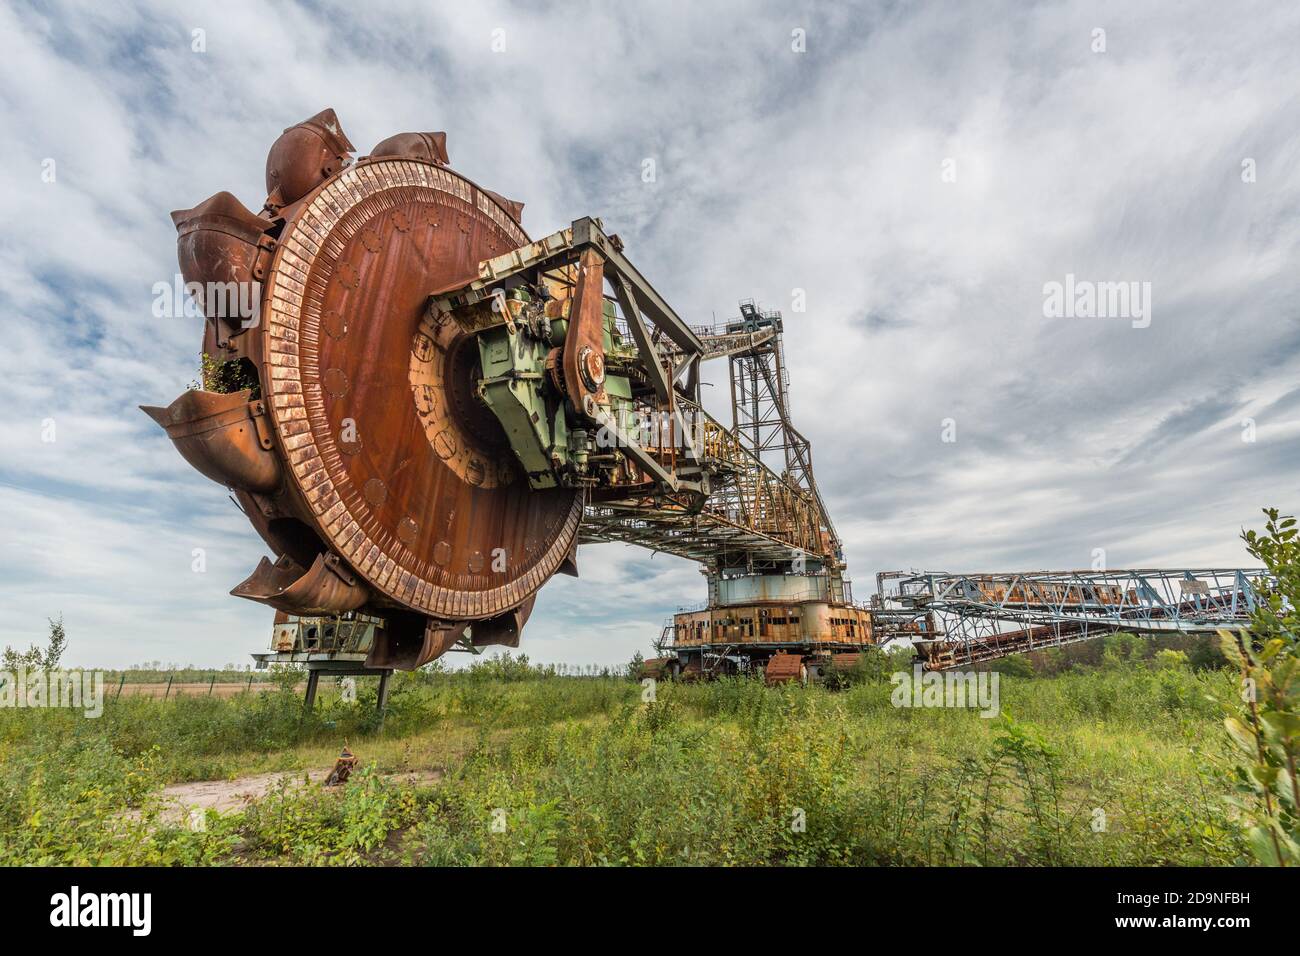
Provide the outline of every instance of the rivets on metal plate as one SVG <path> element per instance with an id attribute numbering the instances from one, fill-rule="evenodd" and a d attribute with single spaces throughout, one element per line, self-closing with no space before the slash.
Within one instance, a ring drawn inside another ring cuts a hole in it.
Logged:
<path id="1" fill-rule="evenodd" d="M 331 368 L 326 370 L 322 378 L 322 386 L 327 393 L 334 397 L 341 397 L 346 394 L 349 388 L 349 383 L 346 373 L 340 368 Z"/>
<path id="2" fill-rule="evenodd" d="M 321 324 L 328 335 L 335 339 L 339 339 L 347 334 L 348 328 L 346 319 L 336 309 L 328 309 L 322 314 Z"/>
<path id="3" fill-rule="evenodd" d="M 369 505 L 373 508 L 379 508 L 385 502 L 387 495 L 387 489 L 385 484 L 381 479 L 375 478 L 371 478 L 364 483 L 363 490 L 363 496 Z"/>
<path id="4" fill-rule="evenodd" d="M 399 522 L 397 530 L 397 536 L 400 541 L 408 546 L 413 546 L 419 530 L 418 525 L 411 517 L 406 516 Z"/>
<path id="5" fill-rule="evenodd" d="M 349 290 L 356 289 L 359 283 L 359 272 L 355 266 L 349 262 L 339 262 L 335 271 L 335 275 L 340 285 Z"/>

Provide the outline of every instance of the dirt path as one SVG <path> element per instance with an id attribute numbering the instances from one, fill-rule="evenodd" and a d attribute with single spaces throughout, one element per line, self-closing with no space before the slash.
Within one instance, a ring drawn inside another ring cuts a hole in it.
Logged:
<path id="1" fill-rule="evenodd" d="M 164 819 L 178 821 L 191 817 L 195 811 L 216 810 L 223 813 L 242 808 L 265 797 L 279 786 L 281 781 L 287 781 L 290 788 L 302 787 L 305 775 L 308 786 L 322 787 L 330 769 L 305 771 L 287 771 L 257 774 L 231 780 L 204 781 L 173 785 L 163 789 L 161 795 L 165 808 L 162 815 Z M 441 769 L 397 772 L 382 775 L 385 780 L 400 786 L 426 786 L 439 782 L 443 776 Z"/>

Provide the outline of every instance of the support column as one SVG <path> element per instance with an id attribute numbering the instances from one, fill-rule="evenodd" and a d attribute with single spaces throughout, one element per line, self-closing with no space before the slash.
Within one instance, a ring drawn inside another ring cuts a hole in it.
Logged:
<path id="1" fill-rule="evenodd" d="M 377 710 L 379 718 L 379 724 L 382 728 L 383 719 L 387 708 L 389 691 L 389 683 L 392 672 L 391 670 L 385 670 L 380 674 L 377 698 Z"/>
<path id="2" fill-rule="evenodd" d="M 319 681 L 320 674 L 319 670 L 313 669 L 309 669 L 308 674 L 307 687 L 304 706 L 305 711 L 309 712 L 313 710 Z"/>

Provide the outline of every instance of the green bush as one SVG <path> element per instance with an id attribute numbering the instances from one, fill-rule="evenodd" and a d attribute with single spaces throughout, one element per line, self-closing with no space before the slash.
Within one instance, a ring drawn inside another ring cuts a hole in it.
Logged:
<path id="1" fill-rule="evenodd" d="M 1262 562 L 1277 582 L 1271 587 L 1261 587 L 1262 599 L 1253 616 L 1249 633 L 1221 631 L 1223 652 L 1240 672 L 1240 689 L 1230 715 L 1225 720 L 1226 732 L 1239 749 L 1233 767 L 1236 789 L 1232 802 L 1248 818 L 1250 847 L 1256 860 L 1273 866 L 1300 866 L 1300 632 L 1300 541 L 1294 516 L 1280 516 L 1276 509 L 1267 509 L 1264 533 L 1249 531 L 1243 535 L 1251 554 Z"/>

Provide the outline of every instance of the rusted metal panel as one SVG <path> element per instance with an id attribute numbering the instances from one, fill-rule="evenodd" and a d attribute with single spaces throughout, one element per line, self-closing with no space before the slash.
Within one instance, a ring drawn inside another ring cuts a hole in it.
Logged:
<path id="1" fill-rule="evenodd" d="M 368 589 L 332 554 L 320 553 L 306 571 L 290 557 L 284 555 L 273 564 L 263 557 L 252 575 L 231 591 L 232 595 L 248 598 L 289 613 L 311 615 L 343 612 L 361 608 L 371 599 Z"/>
<path id="2" fill-rule="evenodd" d="M 661 657 L 642 660 L 639 677 L 658 680 L 668 678 L 671 674 L 671 665 L 675 660 L 675 658 Z"/>
<path id="3" fill-rule="evenodd" d="M 770 686 L 803 680 L 804 676 L 803 656 L 796 654 L 778 653 L 769 658 L 765 671 L 765 681 Z"/>
<path id="4" fill-rule="evenodd" d="M 283 475 L 279 460 L 273 453 L 270 435 L 264 424 L 264 410 L 261 401 L 251 401 L 248 389 L 226 395 L 190 389 L 165 408 L 142 406 L 142 410 L 164 428 L 185 460 L 207 477 L 227 486 L 252 492 L 271 493 L 279 487 Z"/>
<path id="5" fill-rule="evenodd" d="M 260 283 L 264 280 L 275 242 L 267 233 L 273 226 L 273 222 L 250 211 L 230 193 L 223 190 L 191 209 L 174 211 L 171 216 L 177 229 L 178 263 L 187 288 L 216 332 L 216 345 L 222 345 L 254 324 L 260 307 Z"/>
<path id="6" fill-rule="evenodd" d="M 445 132 L 426 132 L 424 133 L 401 133 L 384 139 L 371 150 L 370 158 L 382 158 L 389 157 L 415 159 L 433 163 L 438 166 L 445 166 L 449 163 Z"/>
<path id="7" fill-rule="evenodd" d="M 403 608 L 429 617 L 429 624 L 395 626 L 375 655 L 398 666 L 419 666 L 461 640 L 468 621 L 479 621 L 474 643 L 516 645 L 537 588 L 561 567 L 573 571 L 582 497 L 573 489 L 534 494 L 520 478 L 497 422 L 474 399 L 477 351 L 455 328 L 428 328 L 425 305 L 430 289 L 475 278 L 480 262 L 529 242 L 517 223 L 522 206 L 450 172 L 444 133 L 399 134 L 379 143 L 367 161 L 348 166 L 352 146 L 331 109 L 286 129 L 267 154 L 267 211 L 256 216 L 227 192 L 174 215 L 182 270 L 187 281 L 259 282 L 262 321 L 246 325 L 216 320 L 204 339 L 219 360 L 254 362 L 264 402 L 246 393 L 191 391 L 166 408 L 146 408 L 199 471 L 247 496 L 255 526 L 280 557 L 263 563 L 233 593 L 294 613 L 336 613 L 362 607 L 384 616 Z"/>
<path id="8" fill-rule="evenodd" d="M 294 203 L 340 170 L 354 148 L 344 133 L 333 110 L 327 109 L 304 121 L 286 129 L 269 150 L 266 165 L 266 184 L 269 206 L 280 207 Z"/>
<path id="9" fill-rule="evenodd" d="M 593 415 L 596 405 L 602 401 L 605 375 L 605 359 L 603 341 L 603 258 L 596 251 L 588 249 L 581 254 L 569 317 L 569 326 L 563 348 L 563 370 L 566 393 L 575 406 Z"/>
<path id="10" fill-rule="evenodd" d="M 846 671 L 850 670 L 856 666 L 862 658 L 862 653 L 836 653 L 831 655 L 830 662 L 832 669 L 836 671 Z"/>

